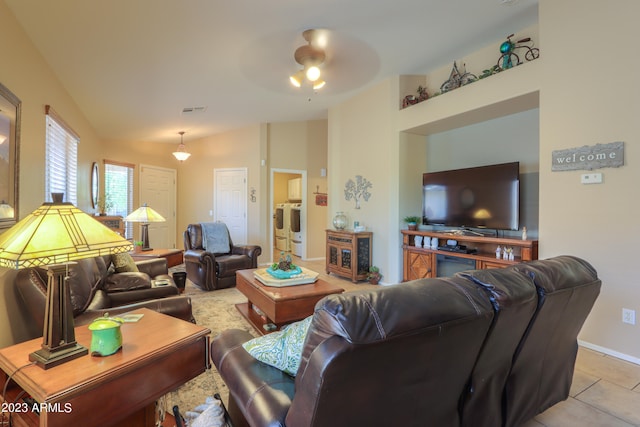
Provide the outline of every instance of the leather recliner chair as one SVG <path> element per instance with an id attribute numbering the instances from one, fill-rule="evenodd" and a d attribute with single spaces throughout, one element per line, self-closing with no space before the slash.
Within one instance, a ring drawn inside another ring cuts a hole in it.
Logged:
<path id="1" fill-rule="evenodd" d="M 213 290 L 233 287 L 236 283 L 236 271 L 246 269 L 257 268 L 258 258 L 261 253 L 261 247 L 256 245 L 234 245 L 229 235 L 230 251 L 226 253 L 213 253 L 206 250 L 203 244 L 203 233 L 201 224 L 189 224 L 184 234 L 184 261 L 188 279 L 203 290 Z"/>
<path id="2" fill-rule="evenodd" d="M 170 275 L 164 258 L 153 259 L 136 262 L 139 272 L 116 273 L 110 268 L 110 256 L 80 259 L 72 266 L 66 279 L 70 290 L 75 325 L 84 325 L 105 314 L 116 315 L 144 307 L 194 323 L 190 298 L 181 296 Z M 42 333 L 44 322 L 48 278 L 46 268 L 28 268 L 19 271 L 16 276 L 16 287 L 25 305 L 25 309 L 34 320 L 32 334 Z M 154 287 L 152 279 L 165 281 L 169 284 Z"/>

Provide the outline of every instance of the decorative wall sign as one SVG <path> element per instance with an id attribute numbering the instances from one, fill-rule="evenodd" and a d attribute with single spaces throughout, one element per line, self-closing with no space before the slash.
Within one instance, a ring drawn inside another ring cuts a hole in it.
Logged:
<path id="1" fill-rule="evenodd" d="M 619 141 L 605 144 L 598 144 L 591 146 L 586 146 L 562 150 L 554 150 L 552 153 L 552 171 L 583 170 L 590 170 L 608 167 L 619 167 L 624 165 L 624 142 Z"/>
<path id="2" fill-rule="evenodd" d="M 312 194 L 315 194 L 315 202 L 317 206 L 327 206 L 328 198 L 328 197 L 327 193 L 321 192 L 319 190 L 319 186 L 316 186 L 316 191 Z"/>

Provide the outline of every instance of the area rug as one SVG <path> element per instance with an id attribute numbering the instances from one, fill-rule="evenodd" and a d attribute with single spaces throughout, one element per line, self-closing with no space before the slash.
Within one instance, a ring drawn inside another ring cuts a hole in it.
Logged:
<path id="1" fill-rule="evenodd" d="M 191 297 L 193 313 L 197 324 L 209 328 L 211 332 L 211 340 L 225 329 L 240 329 L 245 330 L 256 336 L 256 332 L 244 319 L 235 307 L 237 303 L 246 302 L 246 297 L 234 288 L 205 292 L 196 287 L 188 280 L 184 294 Z M 167 395 L 166 407 L 170 410 L 176 404 L 179 408 L 181 413 L 185 413 L 204 403 L 207 397 L 212 397 L 215 393 L 219 393 L 225 405 L 228 405 L 228 389 L 212 363 L 212 368 Z"/>

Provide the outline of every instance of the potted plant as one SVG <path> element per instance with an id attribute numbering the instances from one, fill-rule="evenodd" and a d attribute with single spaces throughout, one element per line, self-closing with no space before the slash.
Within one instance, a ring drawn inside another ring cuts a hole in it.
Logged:
<path id="1" fill-rule="evenodd" d="M 143 241 L 138 241 L 134 240 L 133 243 L 134 247 L 134 251 L 135 253 L 142 252 Z"/>
<path id="2" fill-rule="evenodd" d="M 97 202 L 98 211 L 100 216 L 104 216 L 107 215 L 108 211 L 113 207 L 113 203 L 109 194 L 105 194 L 99 198 Z"/>
<path id="3" fill-rule="evenodd" d="M 410 230 L 417 230 L 418 226 L 419 222 L 420 224 L 422 220 L 422 218 L 418 216 L 406 216 L 403 220 L 407 223 L 409 231 Z"/>
<path id="4" fill-rule="evenodd" d="M 382 276 L 377 266 L 370 266 L 368 275 L 367 276 L 367 280 L 372 284 L 378 284 Z"/>

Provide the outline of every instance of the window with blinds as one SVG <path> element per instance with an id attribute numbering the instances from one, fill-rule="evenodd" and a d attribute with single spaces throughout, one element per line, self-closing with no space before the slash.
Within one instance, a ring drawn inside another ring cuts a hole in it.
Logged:
<path id="1" fill-rule="evenodd" d="M 134 166 L 122 163 L 105 160 L 105 194 L 107 194 L 112 205 L 108 213 L 110 215 L 117 215 L 125 217 L 134 210 L 133 203 L 133 188 Z M 125 222 L 125 238 L 129 239 L 133 237 L 133 223 Z"/>
<path id="2" fill-rule="evenodd" d="M 64 193 L 64 200 L 77 206 L 77 158 L 79 139 L 78 135 L 47 105 L 45 110 L 46 114 L 46 144 L 45 201 L 52 202 L 51 193 Z"/>

